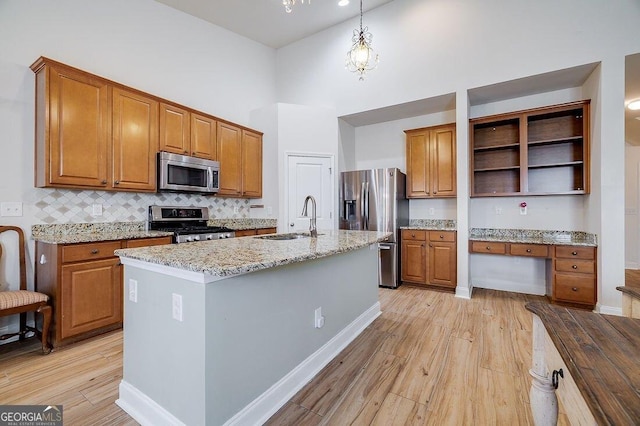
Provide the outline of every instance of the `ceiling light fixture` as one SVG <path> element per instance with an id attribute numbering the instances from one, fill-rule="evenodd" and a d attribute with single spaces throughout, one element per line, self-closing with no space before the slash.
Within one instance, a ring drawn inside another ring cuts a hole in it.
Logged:
<path id="1" fill-rule="evenodd" d="M 627 104 L 627 108 L 630 110 L 640 110 L 640 99 L 637 99 L 632 101 Z"/>
<path id="2" fill-rule="evenodd" d="M 340 0 L 338 3 L 339 6 L 343 7 L 348 5 L 349 4 L 349 0 Z"/>
<path id="3" fill-rule="evenodd" d="M 291 13 L 292 12 L 292 8 L 296 3 L 297 0 L 282 0 L 282 4 L 283 4 L 287 13 Z M 300 1 L 303 5 L 305 0 L 304 0 L 303 0 Z M 309 5 L 310 4 L 310 0 L 308 0 Z"/>
<path id="4" fill-rule="evenodd" d="M 379 56 L 375 52 L 371 46 L 372 38 L 372 34 L 368 30 L 368 26 L 363 29 L 362 22 L 363 13 L 362 6 L 362 0 L 360 0 L 360 28 L 354 30 L 352 39 L 353 45 L 347 54 L 346 63 L 346 67 L 349 71 L 359 73 L 359 81 L 363 81 L 366 72 L 376 68 L 379 61 Z"/>

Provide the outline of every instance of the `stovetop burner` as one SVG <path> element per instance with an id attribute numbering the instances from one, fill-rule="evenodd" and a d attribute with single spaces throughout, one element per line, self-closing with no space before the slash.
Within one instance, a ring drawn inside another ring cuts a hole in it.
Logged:
<path id="1" fill-rule="evenodd" d="M 234 230 L 225 227 L 213 226 L 207 226 L 208 216 L 208 209 L 204 207 L 149 206 L 149 229 L 160 231 L 173 232 L 173 239 L 175 243 L 231 238 L 235 236 Z"/>

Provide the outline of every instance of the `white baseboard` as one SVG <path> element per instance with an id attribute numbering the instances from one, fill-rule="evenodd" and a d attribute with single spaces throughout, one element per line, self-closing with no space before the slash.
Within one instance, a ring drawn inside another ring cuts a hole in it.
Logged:
<path id="1" fill-rule="evenodd" d="M 621 307 L 617 307 L 601 305 L 596 306 L 596 312 L 603 314 L 610 315 L 623 316 Z"/>
<path id="2" fill-rule="evenodd" d="M 185 426 L 182 422 L 145 394 L 124 380 L 121 380 L 119 387 L 119 398 L 114 402 L 119 406 L 135 420 L 142 425 L 163 426 Z"/>
<path id="3" fill-rule="evenodd" d="M 472 295 L 473 287 L 471 283 L 469 287 L 466 287 L 458 285 L 457 284 L 455 291 L 455 297 L 470 300 Z"/>
<path id="4" fill-rule="evenodd" d="M 333 359 L 369 325 L 381 314 L 380 303 L 377 302 L 368 309 L 330 340 L 262 394 L 227 421 L 224 426 L 254 425 L 263 424 L 274 414 L 323 368 Z M 145 394 L 124 380 L 119 385 L 119 397 L 115 403 L 142 425 L 163 426 L 183 426 L 182 422 Z"/>
<path id="5" fill-rule="evenodd" d="M 544 283 L 539 285 L 533 284 L 524 284 L 516 282 L 500 280 L 486 280 L 476 279 L 472 281 L 474 287 L 503 291 L 544 296 L 546 292 L 546 288 Z"/>
<path id="6" fill-rule="evenodd" d="M 369 325 L 381 314 L 379 301 L 378 301 L 324 345 L 253 401 L 226 422 L 224 426 L 255 425 L 263 424 L 274 414 L 322 369 L 333 359 Z"/>

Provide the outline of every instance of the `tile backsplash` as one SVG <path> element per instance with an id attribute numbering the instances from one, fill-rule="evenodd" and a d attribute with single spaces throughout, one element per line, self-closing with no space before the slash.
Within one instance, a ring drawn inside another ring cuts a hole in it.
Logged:
<path id="1" fill-rule="evenodd" d="M 223 198 L 193 194 L 171 193 L 138 193 L 79 190 L 47 189 L 37 188 L 29 194 L 35 198 L 27 201 L 35 208 L 34 215 L 41 223 L 51 224 L 56 223 L 82 223 L 143 221 L 147 219 L 148 206 L 153 205 L 209 207 L 210 218 L 249 218 L 249 200 L 245 199 Z M 94 205 L 100 205 L 102 209 L 102 215 L 94 215 Z"/>

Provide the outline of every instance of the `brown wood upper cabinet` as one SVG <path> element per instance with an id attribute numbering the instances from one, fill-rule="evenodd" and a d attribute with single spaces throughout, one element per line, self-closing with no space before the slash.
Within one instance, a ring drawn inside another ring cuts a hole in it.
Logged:
<path id="1" fill-rule="evenodd" d="M 234 197 L 257 198 L 262 197 L 262 134 L 250 131 L 225 122 L 218 122 L 217 137 L 217 156 L 220 163 L 220 189 L 217 195 Z"/>
<path id="2" fill-rule="evenodd" d="M 434 127 L 406 130 L 407 192 L 407 198 L 440 198 L 456 196 L 456 141 L 455 124 Z"/>
<path id="3" fill-rule="evenodd" d="M 589 110 L 590 100 L 582 101 L 474 119 L 470 120 L 470 135 L 471 197 L 497 196 L 572 194 L 588 194 L 590 189 Z"/>
<path id="4" fill-rule="evenodd" d="M 154 99 L 134 90 L 130 91 L 113 85 L 109 81 L 48 59 L 40 58 L 30 67 L 36 74 L 35 187 L 97 188 L 107 190 L 150 192 L 156 191 L 156 178 L 155 155 L 158 149 L 158 104 Z"/>
<path id="5" fill-rule="evenodd" d="M 162 102 L 160 105 L 160 150 L 180 154 L 213 160 L 217 159 L 216 145 L 217 141 L 216 139 L 217 131 L 216 120 L 212 117 L 194 112 L 180 106 L 174 104 Z"/>

